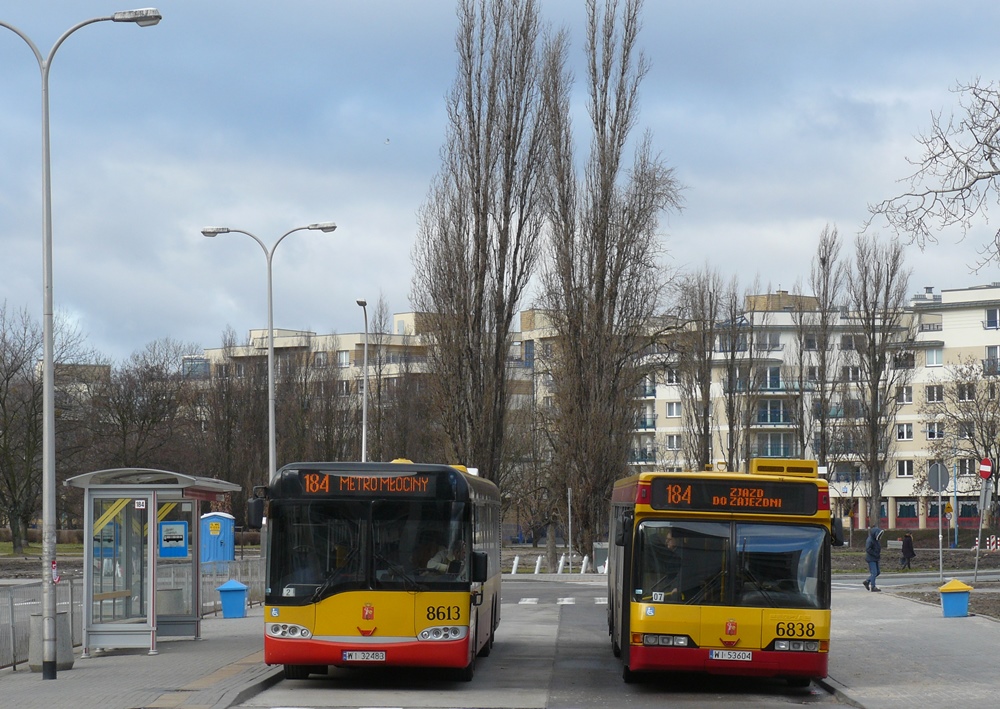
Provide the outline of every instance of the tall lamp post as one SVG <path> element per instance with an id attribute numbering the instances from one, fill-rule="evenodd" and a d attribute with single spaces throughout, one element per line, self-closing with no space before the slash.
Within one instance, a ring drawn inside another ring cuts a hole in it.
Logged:
<path id="1" fill-rule="evenodd" d="M 42 141 L 43 318 L 43 426 L 42 497 L 43 517 L 42 538 L 43 630 L 42 679 L 55 679 L 57 675 L 56 600 L 53 571 L 56 563 L 55 466 L 54 355 L 51 200 L 49 106 L 49 75 L 52 61 L 57 50 L 70 35 L 85 26 L 105 21 L 134 23 L 142 27 L 156 25 L 162 17 L 159 11 L 153 8 L 117 12 L 112 15 L 93 18 L 78 23 L 67 30 L 57 39 L 47 56 L 43 55 L 32 40 L 18 28 L 0 20 L 0 25 L 17 34 L 29 47 L 35 55 L 41 74 Z"/>
<path id="2" fill-rule="evenodd" d="M 338 226 L 333 222 L 320 222 L 292 229 L 284 233 L 269 250 L 261 239 L 248 231 L 226 227 L 205 227 L 201 233 L 206 237 L 214 237 L 220 234 L 239 233 L 250 237 L 261 247 L 266 257 L 268 350 L 267 360 L 268 402 L 268 435 L 269 455 L 268 482 L 272 479 L 276 471 L 275 389 L 274 366 L 273 319 L 272 278 L 272 265 L 273 255 L 279 244 L 290 234 L 305 230 L 316 230 L 328 233 L 335 231 Z"/>
<path id="3" fill-rule="evenodd" d="M 363 386 L 364 390 L 362 400 L 362 430 L 361 453 L 361 462 L 367 461 L 367 417 L 368 395 L 368 336 L 367 301 L 364 299 L 359 299 L 355 302 L 363 309 L 364 319 L 363 371 Z"/>

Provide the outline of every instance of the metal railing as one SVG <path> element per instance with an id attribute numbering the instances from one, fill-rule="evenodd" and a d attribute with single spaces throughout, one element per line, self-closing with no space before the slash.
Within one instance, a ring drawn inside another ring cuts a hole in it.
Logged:
<path id="1" fill-rule="evenodd" d="M 42 614 L 42 582 L 36 582 L 0 586 L 0 668 L 16 667 L 28 663 L 29 653 L 31 616 Z M 247 597 L 250 605 L 264 603 L 264 565 L 260 557 L 239 560 L 206 562 L 202 564 L 200 583 L 202 604 L 201 617 L 222 611 L 221 596 L 216 589 L 229 580 L 236 580 L 247 586 Z M 65 578 L 56 585 L 56 613 L 68 613 L 73 647 L 81 646 L 83 637 L 83 578 Z M 170 579 L 171 584 L 190 582 L 175 576 Z"/>

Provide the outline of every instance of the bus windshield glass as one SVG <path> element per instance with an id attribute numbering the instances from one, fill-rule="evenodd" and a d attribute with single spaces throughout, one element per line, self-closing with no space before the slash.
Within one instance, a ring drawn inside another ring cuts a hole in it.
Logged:
<path id="1" fill-rule="evenodd" d="M 819 580 L 829 573 L 828 534 L 820 527 L 757 523 L 695 522 L 648 520 L 640 524 L 635 537 L 634 600 L 655 603 L 722 605 L 805 608 L 829 608 L 829 598 Z"/>
<path id="2" fill-rule="evenodd" d="M 382 500 L 352 501 L 318 499 L 305 502 L 272 501 L 269 516 L 270 545 L 267 594 L 269 603 L 307 604 L 342 591 L 373 588 L 407 590 L 445 589 L 468 582 L 469 545 L 464 537 L 462 521 L 466 505 L 460 502 L 427 500 Z"/>

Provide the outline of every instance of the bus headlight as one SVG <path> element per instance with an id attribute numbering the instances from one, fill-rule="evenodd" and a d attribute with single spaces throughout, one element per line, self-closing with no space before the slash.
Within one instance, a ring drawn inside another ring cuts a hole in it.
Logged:
<path id="1" fill-rule="evenodd" d="M 774 651 L 818 652 L 820 648 L 819 641 L 782 640 L 781 640 L 774 640 Z"/>
<path id="2" fill-rule="evenodd" d="M 280 638 L 293 638 L 308 639 L 311 635 L 311 631 L 304 627 L 296 624 L 276 623 L 269 623 L 265 625 L 265 631 L 268 636 Z"/>
<path id="3" fill-rule="evenodd" d="M 448 641 L 462 639 L 468 636 L 468 628 L 461 626 L 436 626 L 424 629 L 418 636 L 418 639 L 422 641 Z"/>
<path id="4" fill-rule="evenodd" d="M 689 645 L 689 636 L 680 635 L 644 634 L 642 640 L 644 646 L 662 646 L 685 647 Z"/>

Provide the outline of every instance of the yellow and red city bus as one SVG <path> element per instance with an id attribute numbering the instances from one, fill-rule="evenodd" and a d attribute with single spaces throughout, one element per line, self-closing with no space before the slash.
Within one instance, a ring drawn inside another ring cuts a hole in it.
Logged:
<path id="1" fill-rule="evenodd" d="M 461 679 L 472 680 L 476 657 L 489 655 L 500 618 L 500 501 L 498 487 L 461 467 L 395 461 L 391 463 L 294 463 L 281 468 L 266 488 L 256 488 L 250 504 L 249 526 L 260 526 L 267 501 L 264 662 L 283 665 L 286 678 L 303 679 L 314 673 L 326 674 L 328 667 L 412 666 L 454 668 Z"/>
<path id="2" fill-rule="evenodd" d="M 674 671 L 783 677 L 792 685 L 804 686 L 813 678 L 827 677 L 830 630 L 831 577 L 830 546 L 844 543 L 840 520 L 831 518 L 828 483 L 819 477 L 815 461 L 776 459 L 753 459 L 748 473 L 732 472 L 643 473 L 619 481 L 613 489 L 610 526 L 608 619 L 613 651 L 623 662 L 623 680 L 632 682 L 643 672 Z"/>

